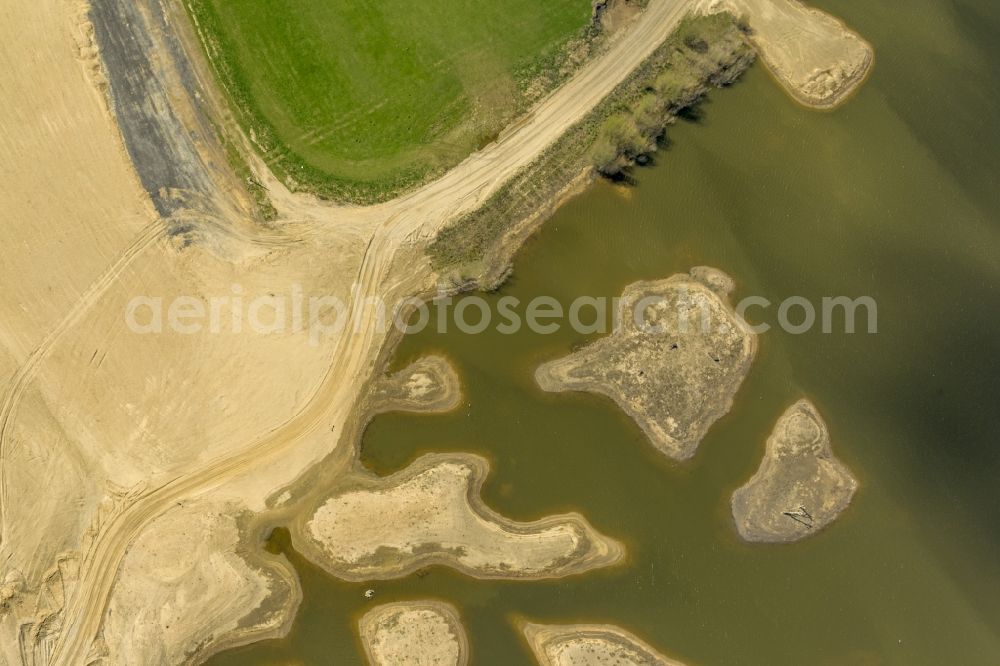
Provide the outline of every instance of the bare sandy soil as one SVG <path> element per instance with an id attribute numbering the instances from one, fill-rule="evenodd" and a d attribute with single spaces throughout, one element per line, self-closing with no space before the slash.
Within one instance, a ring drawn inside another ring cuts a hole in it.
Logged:
<path id="1" fill-rule="evenodd" d="M 367 658 L 372 666 L 396 666 L 402 664 L 417 666 L 465 666 L 469 660 L 468 640 L 456 609 L 449 604 L 436 601 L 408 601 L 378 606 L 367 612 L 360 620 L 359 629 Z"/>
<path id="2" fill-rule="evenodd" d="M 829 433 L 822 418 L 813 404 L 807 400 L 801 400 L 787 410 L 780 418 L 767 442 L 765 456 L 760 468 L 748 482 L 732 495 L 732 511 L 738 532 L 746 541 L 763 542 L 787 542 L 796 541 L 816 533 L 834 521 L 849 504 L 857 488 L 857 482 L 848 468 L 833 455 Z"/>
<path id="3" fill-rule="evenodd" d="M 546 391 L 585 391 L 609 396 L 640 425 L 656 448 L 671 458 L 682 460 L 692 457 L 710 426 L 730 409 L 734 397 L 751 366 L 757 347 L 756 337 L 743 320 L 734 313 L 727 297 L 733 286 L 732 280 L 720 271 L 700 266 L 687 275 L 680 274 L 657 282 L 638 282 L 627 287 L 619 303 L 617 331 L 570 355 L 542 365 L 536 370 L 536 381 Z"/>
<path id="4" fill-rule="evenodd" d="M 0 199 L 9 224 L 0 225 L 4 261 L 0 263 L 0 511 L 0 662 L 11 664 L 160 663 L 203 659 L 220 648 L 285 632 L 299 593 L 285 565 L 261 554 L 256 525 L 301 511 L 304 478 L 320 466 L 329 479 L 352 478 L 358 409 L 384 362 L 386 338 L 367 302 L 430 294 L 436 281 L 423 249 L 445 223 L 474 209 L 583 116 L 653 51 L 694 5 L 694 0 L 653 0 L 604 53 L 492 144 L 434 183 L 384 205 L 362 208 L 332 205 L 288 192 L 259 162 L 253 165 L 280 215 L 272 225 L 257 221 L 205 124 L 202 110 L 226 125 L 226 114 L 175 0 L 135 0 L 124 15 L 108 0 L 93 0 L 105 34 L 118 45 L 98 53 L 86 5 L 73 0 L 6 3 L 0 11 L 0 90 L 8 103 L 0 107 Z M 125 314 L 134 298 L 187 299 L 187 308 L 209 307 L 220 296 L 248 303 L 292 294 L 299 288 L 308 296 L 336 296 L 346 304 L 342 329 L 314 339 L 308 326 L 289 326 L 265 333 L 250 327 L 140 333 L 128 326 Z M 529 572 L 555 567 L 553 557 L 587 530 L 562 521 L 534 526 L 546 544 L 519 560 Z M 524 544 L 526 536 L 484 512 L 456 514 L 481 531 Z M 410 406 L 425 400 L 434 377 L 417 372 L 401 385 Z M 510 559 L 504 550 L 480 552 L 467 566 L 498 566 Z M 145 122 L 169 145 L 137 151 Z M 447 390 L 437 394 L 442 408 L 452 401 Z M 135 86 L 120 83 L 130 75 L 142 78 Z"/>
<path id="5" fill-rule="evenodd" d="M 684 666 L 679 662 L 669 659 L 629 632 L 611 625 L 548 625 L 523 623 L 521 628 L 540 666 Z"/>
<path id="6" fill-rule="evenodd" d="M 211 650 L 238 645 L 266 634 L 280 634 L 288 627 L 301 595 L 295 573 L 283 558 L 270 561 L 257 553 L 251 565 L 240 551 L 246 539 L 239 520 L 244 517 L 238 506 L 204 503 L 198 500 L 177 506 L 160 516 L 133 544 L 123 562 L 119 581 L 108 604 L 102 634 L 112 640 L 105 640 L 107 661 L 114 664 L 135 663 L 135 655 L 143 655 L 143 664 L 175 664 L 200 661 L 209 645 Z M 242 608 L 246 615 L 238 617 L 232 608 Z M 192 607 L 198 609 L 197 618 L 190 617 Z"/>
<path id="7" fill-rule="evenodd" d="M 428 565 L 443 564 L 480 578 L 538 579 L 561 577 L 617 563 L 623 557 L 622 545 L 598 533 L 578 514 L 552 516 L 530 523 L 515 523 L 485 507 L 478 494 L 488 472 L 488 463 L 476 455 L 427 455 L 402 472 L 386 478 L 362 477 L 323 501 L 307 520 L 304 533 L 310 538 L 298 546 L 302 552 L 336 576 L 353 581 L 399 578 Z"/>
<path id="8" fill-rule="evenodd" d="M 747 18 L 752 31 L 751 39 L 775 77 L 796 100 L 813 108 L 829 109 L 839 105 L 853 93 L 866 77 L 874 61 L 874 50 L 866 41 L 836 18 L 794 0 L 703 0 L 706 11 L 728 11 Z"/>
<path id="9" fill-rule="evenodd" d="M 63 427 L 40 382 L 61 383 L 64 375 L 39 373 L 42 361 L 67 330 L 80 322 L 90 303 L 100 298 L 134 256 L 154 242 L 155 216 L 126 159 L 95 79 L 96 56 L 76 6 L 70 11 L 61 3 L 7 5 L 2 11 L 3 50 L 0 89 L 6 102 L 0 109 L 0 202 L 7 222 L 0 227 L 4 259 L 0 264 L 3 298 L 0 302 L 0 368 L 5 384 L 0 426 L 11 444 L 0 451 L 0 503 L 6 516 L 20 509 L 21 517 L 3 520 L 4 573 L 37 584 L 61 552 L 76 547 L 87 517 L 66 515 L 66 506 L 96 503 L 102 493 L 103 480 L 93 478 L 96 461 L 79 459 L 63 445 Z M 44 498 L 12 505 L 11 497 L 26 497 L 41 484 L 50 487 Z M 20 423 L 15 427 L 7 416 L 13 400 L 24 404 Z M 8 560 L 10 540 L 18 541 L 18 553 Z"/>

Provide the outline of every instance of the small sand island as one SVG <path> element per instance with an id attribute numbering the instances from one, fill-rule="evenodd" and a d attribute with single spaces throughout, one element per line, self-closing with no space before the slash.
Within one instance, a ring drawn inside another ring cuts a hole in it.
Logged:
<path id="1" fill-rule="evenodd" d="M 469 659 L 468 640 L 456 609 L 449 604 L 436 601 L 408 601 L 377 606 L 365 614 L 360 620 L 359 629 L 366 656 L 371 666 L 396 666 L 402 664 L 417 666 L 465 666 Z"/>
<path id="2" fill-rule="evenodd" d="M 729 11 L 748 20 L 751 31 L 751 40 L 770 70 L 786 90 L 802 104 L 815 108 L 833 108 L 848 98 L 868 74 L 874 60 L 874 51 L 871 45 L 840 21 L 826 13 L 806 6 L 796 0 L 708 0 L 704 3 L 705 11 Z"/>
<path id="3" fill-rule="evenodd" d="M 417 360 L 402 370 L 384 378 L 375 385 L 372 394 L 372 412 L 377 413 L 389 411 L 446 412 L 457 407 L 461 398 L 460 379 L 448 360 L 441 356 L 429 355 Z"/>
<path id="4" fill-rule="evenodd" d="M 525 623 L 520 627 L 540 666 L 685 666 L 681 663 L 667 658 L 629 632 L 611 625 L 548 625 Z"/>
<path id="5" fill-rule="evenodd" d="M 713 268 L 699 267 L 660 281 L 634 283 L 626 288 L 619 304 L 617 331 L 568 356 L 540 366 L 535 373 L 538 384 L 546 391 L 585 391 L 607 395 L 641 426 L 651 441 L 663 454 L 680 461 L 691 457 L 711 425 L 729 410 L 734 396 L 748 372 L 756 352 L 756 336 L 734 312 L 727 298 L 735 285 L 729 276 Z"/>
<path id="6" fill-rule="evenodd" d="M 849 505 L 858 483 L 846 466 L 833 455 L 827 427 L 813 404 L 807 400 L 801 400 L 787 410 L 780 418 L 767 442 L 765 457 L 761 467 L 747 483 L 732 495 L 732 511 L 739 533 L 748 542 L 793 542 L 814 534 L 832 522 Z"/>
<path id="7" fill-rule="evenodd" d="M 525 579 L 556 578 L 614 564 L 624 556 L 621 544 L 600 534 L 578 513 L 553 516 L 529 523 L 519 523 L 504 518 L 486 507 L 478 495 L 489 468 L 486 460 L 472 454 L 426 455 L 407 469 L 386 478 L 361 477 L 322 503 L 305 525 L 303 551 L 334 575 L 352 581 L 398 578 L 428 565 L 443 564 L 480 578 Z"/>

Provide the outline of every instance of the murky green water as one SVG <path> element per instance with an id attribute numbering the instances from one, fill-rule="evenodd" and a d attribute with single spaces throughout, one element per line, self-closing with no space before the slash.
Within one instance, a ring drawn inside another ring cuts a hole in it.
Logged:
<path id="1" fill-rule="evenodd" d="M 509 619 L 518 614 L 535 620 L 611 622 L 629 628 L 675 658 L 698 665 L 1000 664 L 1000 409 L 1000 189 L 999 93 L 993 82 L 1000 60 L 1000 6 L 985 0 L 894 3 L 818 2 L 847 20 L 874 43 L 879 54 L 873 77 L 857 97 L 835 114 L 814 113 L 793 105 L 758 66 L 734 89 L 712 95 L 697 121 L 683 122 L 671 132 L 672 143 L 626 194 L 604 183 L 565 206 L 519 256 L 514 277 L 496 297 L 615 295 L 630 281 L 664 277 L 703 263 L 724 269 L 738 280 L 737 298 L 756 294 L 777 302 L 789 296 L 871 295 L 878 301 L 878 335 L 767 332 L 761 339 L 761 353 L 730 414 L 714 427 L 691 463 L 673 464 L 655 453 L 638 429 L 608 401 L 587 395 L 544 394 L 532 383 L 533 368 L 585 339 L 565 329 L 555 335 L 422 334 L 406 339 L 395 362 L 403 364 L 433 350 L 454 360 L 465 384 L 466 405 L 445 416 L 385 415 L 376 419 L 363 440 L 363 461 L 381 474 L 396 471 L 426 451 L 473 451 L 489 457 L 494 465 L 483 496 L 499 512 L 524 520 L 570 509 L 581 510 L 597 528 L 626 542 L 631 559 L 626 566 L 550 583 L 478 582 L 438 567 L 401 581 L 374 584 L 376 600 L 363 599 L 364 586 L 338 583 L 285 549 L 301 576 L 306 597 L 290 637 L 222 654 L 211 664 L 360 664 L 355 621 L 371 603 L 432 596 L 455 602 L 468 625 L 476 664 L 531 663 Z M 728 497 L 759 465 L 766 435 L 784 408 L 802 395 L 812 397 L 828 421 L 836 450 L 863 484 L 850 509 L 827 532 L 794 546 L 763 547 L 742 544 L 730 524 Z"/>

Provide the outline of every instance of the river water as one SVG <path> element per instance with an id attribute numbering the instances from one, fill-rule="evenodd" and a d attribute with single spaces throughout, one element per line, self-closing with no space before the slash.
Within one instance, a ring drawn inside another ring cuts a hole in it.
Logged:
<path id="1" fill-rule="evenodd" d="M 532 663 L 510 620 L 610 622 L 633 631 L 667 654 L 693 665 L 1000 664 L 1000 409 L 1000 187 L 1000 93 L 993 78 L 1000 65 L 1000 5 L 984 0 L 893 3 L 825 0 L 818 5 L 844 18 L 877 47 L 874 75 L 856 97 L 835 113 L 818 113 L 797 107 L 758 64 L 732 89 L 714 93 L 694 116 L 671 129 L 669 144 L 627 189 L 602 182 L 564 206 L 520 252 L 511 281 L 490 297 L 552 295 L 567 303 L 579 295 L 614 296 L 635 280 L 662 278 L 700 264 L 722 268 L 738 282 L 735 297 L 762 296 L 775 303 L 796 295 L 818 304 L 824 296 L 871 296 L 878 304 L 878 332 L 792 334 L 775 329 L 761 336 L 760 354 L 729 415 L 713 427 L 693 460 L 678 465 L 657 454 L 638 428 L 609 401 L 596 396 L 542 393 L 533 383 L 533 368 L 591 338 L 564 328 L 555 334 L 427 332 L 407 337 L 394 360 L 397 367 L 431 351 L 454 361 L 465 388 L 465 404 L 449 415 L 388 414 L 377 418 L 363 437 L 363 462 L 382 475 L 401 469 L 423 452 L 475 451 L 493 462 L 483 498 L 501 513 L 524 521 L 567 510 L 579 510 L 600 530 L 625 542 L 630 558 L 624 566 L 553 582 L 479 582 L 438 567 L 399 581 L 374 583 L 375 600 L 364 599 L 365 586 L 341 583 L 301 560 L 280 531 L 271 544 L 287 554 L 302 577 L 305 598 L 290 636 L 218 655 L 211 665 L 362 663 L 355 633 L 357 618 L 373 603 L 431 596 L 457 605 L 469 629 L 474 664 Z M 782 411 L 803 395 L 813 399 L 828 422 L 836 452 L 862 483 L 851 507 L 824 533 L 795 545 L 753 546 L 740 542 L 730 521 L 729 496 L 758 468 L 767 434 Z"/>

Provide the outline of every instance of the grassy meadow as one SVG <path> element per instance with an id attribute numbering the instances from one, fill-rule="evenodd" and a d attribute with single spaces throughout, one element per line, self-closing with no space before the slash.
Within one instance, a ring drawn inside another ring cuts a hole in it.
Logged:
<path id="1" fill-rule="evenodd" d="M 569 44 L 589 31 L 591 0 L 441 0 L 431 3 L 378 0 L 186 0 L 209 57 L 245 128 L 278 175 L 325 197 L 362 203 L 386 199 L 443 171 L 495 137 L 525 105 L 529 91 L 557 71 Z"/>

